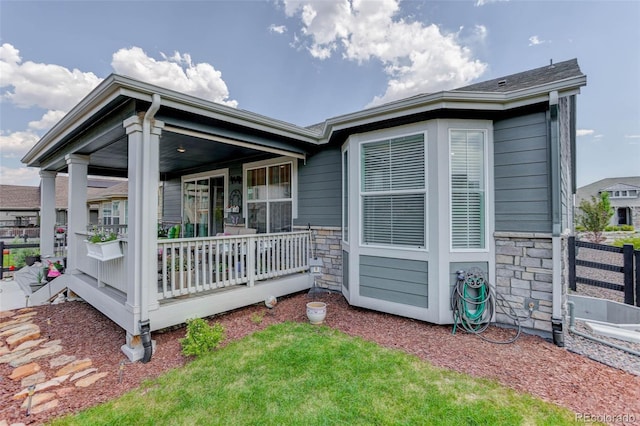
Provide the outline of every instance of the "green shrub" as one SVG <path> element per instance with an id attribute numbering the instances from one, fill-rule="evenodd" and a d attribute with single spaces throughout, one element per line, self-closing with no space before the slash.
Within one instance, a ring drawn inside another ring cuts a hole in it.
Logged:
<path id="1" fill-rule="evenodd" d="M 640 236 L 635 236 L 637 237 L 628 237 L 615 240 L 612 244 L 613 246 L 622 247 L 626 244 L 631 244 L 633 245 L 635 250 L 640 250 Z"/>
<path id="2" fill-rule="evenodd" d="M 31 256 L 36 256 L 40 254 L 39 248 L 21 248 L 19 249 L 13 249 L 11 250 L 13 258 L 13 262 L 16 269 L 20 269 L 26 265 L 26 260 L 25 262 L 26 257 Z M 4 265 L 7 266 L 9 265 Z"/>
<path id="3" fill-rule="evenodd" d="M 180 340 L 183 355 L 198 357 L 207 353 L 218 347 L 221 342 L 225 337 L 225 332 L 224 328 L 221 324 L 217 323 L 211 326 L 202 318 L 196 318 L 187 320 L 187 329 L 185 338 Z"/>
<path id="4" fill-rule="evenodd" d="M 605 228 L 605 232 L 618 232 L 623 231 L 625 232 L 630 231 L 634 231 L 634 227 L 631 225 L 619 225 L 617 226 L 608 226 Z"/>
<path id="5" fill-rule="evenodd" d="M 605 239 L 602 234 L 614 213 L 614 211 L 610 204 L 608 192 L 602 192 L 599 198 L 592 196 L 590 201 L 586 200 L 582 200 L 579 206 L 580 211 L 576 219 L 576 225 L 582 226 L 588 235 L 588 239 L 595 243 L 602 243 Z"/>

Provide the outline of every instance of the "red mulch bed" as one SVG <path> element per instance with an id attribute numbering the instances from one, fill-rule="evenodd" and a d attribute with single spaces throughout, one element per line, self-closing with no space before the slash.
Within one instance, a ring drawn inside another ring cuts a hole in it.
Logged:
<path id="1" fill-rule="evenodd" d="M 640 377 L 615 369 L 560 348 L 539 337 L 523 334 L 514 344 L 500 345 L 489 343 L 461 331 L 452 336 L 451 326 L 440 326 L 387 314 L 351 307 L 339 294 L 325 294 L 318 297 L 328 303 L 327 325 L 351 335 L 374 341 L 383 346 L 405 351 L 440 367 L 495 380 L 511 388 L 569 408 L 577 413 L 588 413 L 594 415 L 633 415 L 640 422 Z M 156 377 L 168 370 L 183 366 L 188 360 L 180 352 L 179 338 L 184 337 L 184 327 L 153 333 L 152 337 L 156 342 L 156 351 L 149 363 L 126 363 L 121 382 L 118 374 L 121 361 L 127 360 L 119 348 L 125 341 L 124 331 L 89 305 L 82 302 L 68 302 L 64 304 L 34 307 L 38 314 L 33 321 L 41 327 L 42 336 L 51 340 L 60 339 L 64 354 L 74 354 L 78 359 L 91 358 L 98 371 L 111 373 L 92 386 L 59 397 L 59 406 L 44 413 L 27 417 L 12 396 L 21 390 L 20 383 L 7 379 L 13 369 L 7 364 L 0 364 L 0 422 L 34 424 L 40 424 L 54 417 L 75 412 L 114 398 L 138 386 L 143 380 Z M 219 322 L 225 327 L 228 341 L 238 339 L 273 324 L 285 321 L 307 321 L 305 305 L 309 300 L 306 293 L 280 299 L 276 308 L 270 311 L 261 303 L 211 318 L 211 322 Z M 506 340 L 514 330 L 490 328 L 484 335 L 497 340 Z M 48 378 L 52 377 L 53 370 L 46 359 L 38 361 Z M 257 315 L 263 315 L 262 322 L 255 321 Z"/>

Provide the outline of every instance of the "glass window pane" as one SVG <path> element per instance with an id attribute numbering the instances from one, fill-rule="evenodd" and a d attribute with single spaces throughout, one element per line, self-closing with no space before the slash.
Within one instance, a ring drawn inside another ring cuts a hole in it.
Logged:
<path id="1" fill-rule="evenodd" d="M 273 202 L 269 203 L 269 222 L 270 220 L 269 232 L 275 233 L 280 232 L 291 232 L 292 228 L 292 204 L 289 200 L 284 202 Z"/>
<path id="2" fill-rule="evenodd" d="M 269 167 L 269 200 L 278 199 L 286 199 L 291 198 L 291 164 L 288 163 Z"/>
<path id="3" fill-rule="evenodd" d="M 261 168 L 257 169 L 247 170 L 247 200 L 267 200 L 266 183 L 266 168 Z"/>
<path id="4" fill-rule="evenodd" d="M 253 202 L 247 204 L 248 214 L 248 227 L 256 229 L 258 233 L 267 233 L 267 208 L 265 202 Z"/>
<path id="5" fill-rule="evenodd" d="M 484 160 L 484 133 L 479 131 L 452 131 L 450 138 L 450 159 L 451 211 L 451 228 L 452 248 L 469 249 L 480 249 L 485 247 L 485 221 L 484 212 L 485 208 L 484 191 L 485 185 Z"/>

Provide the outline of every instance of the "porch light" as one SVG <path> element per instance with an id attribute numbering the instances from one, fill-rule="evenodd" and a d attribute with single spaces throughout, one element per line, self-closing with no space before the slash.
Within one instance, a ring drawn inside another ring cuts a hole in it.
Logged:
<path id="1" fill-rule="evenodd" d="M 186 152 L 186 149 L 181 145 L 177 148 L 177 152 L 182 153 Z"/>

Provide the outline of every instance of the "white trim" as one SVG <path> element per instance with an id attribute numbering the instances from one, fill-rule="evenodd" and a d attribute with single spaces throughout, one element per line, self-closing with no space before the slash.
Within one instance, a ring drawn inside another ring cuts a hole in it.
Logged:
<path id="1" fill-rule="evenodd" d="M 345 176 L 346 174 L 347 184 L 351 180 L 349 163 L 350 159 L 350 151 L 347 143 L 344 144 L 341 150 L 341 203 L 341 241 L 347 245 L 349 242 L 349 233 L 350 229 L 348 221 L 351 215 L 350 212 L 350 207 L 353 202 L 349 196 L 349 191 L 348 184 L 345 187 Z M 346 156 L 347 166 L 345 171 L 345 154 Z M 344 205 L 346 194 L 347 206 Z M 345 216 L 345 211 L 347 212 L 346 217 Z"/>

